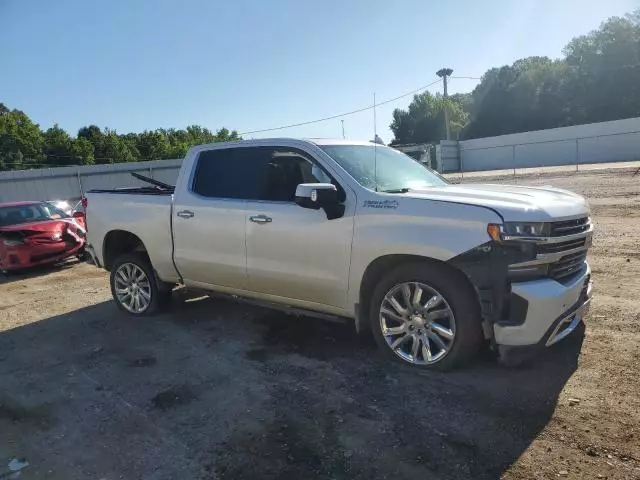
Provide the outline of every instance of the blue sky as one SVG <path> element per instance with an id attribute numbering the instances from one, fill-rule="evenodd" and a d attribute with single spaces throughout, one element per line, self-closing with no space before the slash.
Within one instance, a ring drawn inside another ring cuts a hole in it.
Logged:
<path id="1" fill-rule="evenodd" d="M 44 129 L 57 122 L 74 136 L 80 126 L 92 124 L 115 129 L 120 133 L 199 124 L 215 130 L 223 126 L 243 132 L 310 120 L 371 105 L 374 91 L 379 102 L 392 98 L 436 80 L 435 72 L 444 65 L 454 69 L 454 75 L 478 77 L 489 68 L 511 63 L 518 58 L 534 55 L 561 56 L 562 47 L 573 37 L 597 28 L 604 19 L 640 8 L 640 0 L 385 0 L 232 0 L 122 0 L 100 1 L 74 0 L 0 0 L 0 103 L 23 110 Z M 276 136 L 338 137 L 342 135 L 340 118 L 331 121 L 247 137 Z M 347 138 L 373 138 L 373 114 L 369 111 L 343 118 Z M 378 133 L 387 142 L 393 138 L 388 127 L 394 107 L 406 108 L 409 97 L 376 109 Z M 477 80 L 451 79 L 450 93 L 471 91 Z M 440 83 L 429 90 L 442 91 Z"/>

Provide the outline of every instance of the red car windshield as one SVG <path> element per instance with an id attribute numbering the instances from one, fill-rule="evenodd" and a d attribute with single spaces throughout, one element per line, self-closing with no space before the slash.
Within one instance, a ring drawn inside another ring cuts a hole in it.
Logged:
<path id="1" fill-rule="evenodd" d="M 61 210 L 46 202 L 32 204 L 0 207 L 0 227 L 33 222 L 54 220 L 64 218 L 69 218 L 69 216 Z"/>

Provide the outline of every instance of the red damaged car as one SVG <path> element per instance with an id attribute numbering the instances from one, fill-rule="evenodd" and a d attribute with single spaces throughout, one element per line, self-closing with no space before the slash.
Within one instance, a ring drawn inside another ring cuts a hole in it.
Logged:
<path id="1" fill-rule="evenodd" d="M 48 202 L 32 202 L 0 203 L 0 274 L 40 265 L 56 263 L 69 257 L 83 255 L 86 235 L 84 214 L 80 211 L 71 216 Z"/>

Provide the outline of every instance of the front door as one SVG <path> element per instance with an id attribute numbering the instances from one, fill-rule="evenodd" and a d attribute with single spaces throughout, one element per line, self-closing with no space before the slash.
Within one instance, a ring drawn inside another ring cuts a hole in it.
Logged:
<path id="1" fill-rule="evenodd" d="M 345 203 L 345 214 L 341 218 L 328 220 L 324 211 L 305 209 L 294 203 L 295 189 L 299 183 L 329 182 L 333 180 L 310 155 L 297 149 L 262 147 L 260 157 L 266 164 L 264 179 L 265 185 L 260 200 L 247 200 L 247 230 L 246 237 L 249 286 L 251 291 L 320 305 L 327 305 L 342 308 L 346 307 L 352 238 L 355 200 L 339 187 Z"/>

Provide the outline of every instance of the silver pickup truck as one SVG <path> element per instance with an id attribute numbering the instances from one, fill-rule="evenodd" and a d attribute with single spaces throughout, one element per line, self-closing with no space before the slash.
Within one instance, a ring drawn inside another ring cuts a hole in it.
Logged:
<path id="1" fill-rule="evenodd" d="M 581 196 L 556 188 L 495 185 L 454 185 L 395 149 L 366 142 L 335 140 L 265 139 L 194 146 L 184 159 L 175 187 L 155 181 L 153 187 L 87 192 L 88 250 L 97 265 L 110 271 L 111 290 L 118 307 L 134 316 L 153 314 L 176 284 L 237 296 L 295 312 L 352 319 L 359 331 L 371 331 L 385 355 L 422 369 L 447 370 L 472 355 L 482 343 L 488 343 L 506 363 L 515 363 L 567 336 L 583 320 L 590 298 L 590 271 L 586 258 L 593 231 L 587 204 Z"/>

